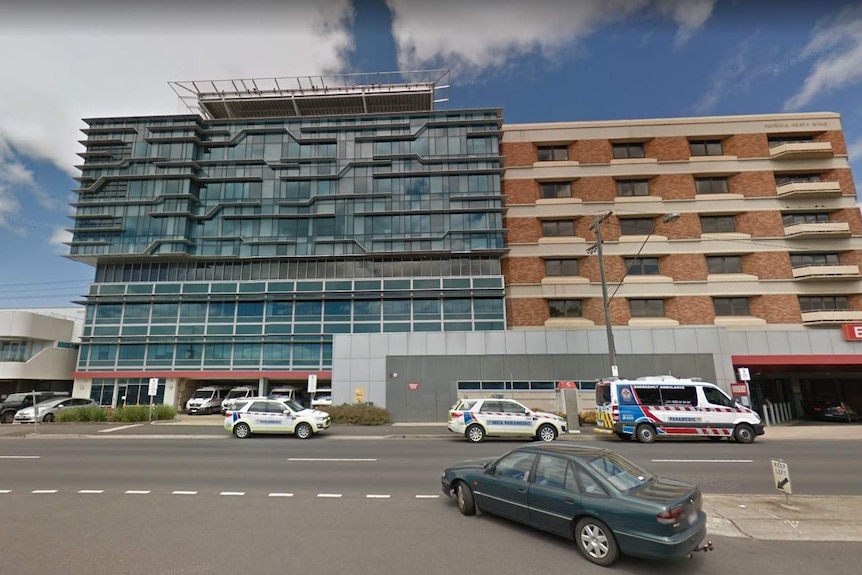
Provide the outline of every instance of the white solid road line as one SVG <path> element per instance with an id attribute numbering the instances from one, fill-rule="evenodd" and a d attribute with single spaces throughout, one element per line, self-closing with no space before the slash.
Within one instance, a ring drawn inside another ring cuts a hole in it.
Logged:
<path id="1" fill-rule="evenodd" d="M 319 498 L 341 498 L 343 494 L 334 494 L 322 493 L 318 493 L 317 496 Z"/>
<path id="2" fill-rule="evenodd" d="M 174 491 L 173 490 L 172 495 L 195 495 L 199 492 L 195 491 Z"/>
<path id="3" fill-rule="evenodd" d="M 293 497 L 294 493 L 280 493 L 274 492 L 276 493 L 269 493 L 268 497 Z"/>
<path id="4" fill-rule="evenodd" d="M 368 494 L 367 493 L 366 498 L 375 499 L 389 499 L 391 495 L 385 494 Z"/>
<path id="5" fill-rule="evenodd" d="M 33 494 L 52 494 L 57 493 L 58 490 L 34 490 L 30 492 Z"/>
<path id="6" fill-rule="evenodd" d="M 219 493 L 222 496 L 244 496 L 246 492 L 238 492 L 224 491 Z"/>
<path id="7" fill-rule="evenodd" d="M 79 490 L 78 493 L 81 494 L 100 494 L 104 493 L 104 490 Z"/>
<path id="8" fill-rule="evenodd" d="M 753 460 L 747 459 L 729 460 L 713 459 L 652 459 L 651 462 L 663 462 L 686 463 L 753 463 Z"/>
<path id="9" fill-rule="evenodd" d="M 440 497 L 441 496 L 434 494 L 436 495 L 416 495 L 415 498 L 420 499 L 436 499 Z"/>
<path id="10" fill-rule="evenodd" d="M 110 433 L 121 430 L 126 429 L 134 428 L 142 425 L 144 424 L 131 424 L 133 425 L 129 425 L 99 430 L 98 433 Z"/>
<path id="11" fill-rule="evenodd" d="M 152 493 L 148 490 L 128 490 L 123 493 L 128 494 L 141 494 L 141 495 L 145 494 L 149 494 Z"/>
<path id="12" fill-rule="evenodd" d="M 287 461 L 319 462 L 374 462 L 378 459 L 367 458 L 288 458 Z"/>
<path id="13" fill-rule="evenodd" d="M 22 455 L 11 455 L 7 456 L 0 456 L 0 459 L 40 459 L 40 456 L 34 455 L 20 456 Z"/>

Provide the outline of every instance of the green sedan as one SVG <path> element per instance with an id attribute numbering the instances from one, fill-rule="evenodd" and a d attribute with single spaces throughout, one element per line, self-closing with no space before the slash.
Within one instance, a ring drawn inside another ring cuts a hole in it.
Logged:
<path id="1" fill-rule="evenodd" d="M 671 560 L 689 556 L 692 552 L 712 550 L 712 543 L 702 543 L 706 535 L 706 516 L 702 509 L 701 492 L 696 486 L 672 479 L 657 477 L 615 452 L 606 449 L 556 443 L 523 445 L 499 457 L 472 460 L 447 468 L 442 475 L 442 490 L 447 496 L 456 498 L 460 512 L 466 515 L 487 512 L 574 540 L 585 558 L 598 565 L 609 566 L 622 554 L 652 559 Z"/>

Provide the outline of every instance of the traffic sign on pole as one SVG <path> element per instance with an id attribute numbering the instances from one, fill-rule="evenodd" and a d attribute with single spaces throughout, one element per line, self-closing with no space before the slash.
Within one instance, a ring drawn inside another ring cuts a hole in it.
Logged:
<path id="1" fill-rule="evenodd" d="M 790 495 L 792 495 L 792 486 L 788 464 L 784 461 L 780 459 L 771 459 L 774 482 L 777 490 L 784 492 L 787 498 L 786 501 L 789 505 Z"/>

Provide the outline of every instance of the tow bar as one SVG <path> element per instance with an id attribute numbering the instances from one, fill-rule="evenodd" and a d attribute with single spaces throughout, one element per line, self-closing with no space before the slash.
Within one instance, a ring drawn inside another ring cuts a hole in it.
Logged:
<path id="1" fill-rule="evenodd" d="M 706 553 L 707 552 L 715 550 L 713 544 L 711 541 L 706 541 L 708 542 L 702 544 L 697 547 L 690 553 L 688 557 L 692 558 L 694 552 L 702 552 Z"/>

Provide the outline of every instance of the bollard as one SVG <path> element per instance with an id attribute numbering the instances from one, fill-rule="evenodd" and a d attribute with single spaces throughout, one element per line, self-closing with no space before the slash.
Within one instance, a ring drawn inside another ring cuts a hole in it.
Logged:
<path id="1" fill-rule="evenodd" d="M 769 415 L 768 408 L 767 404 L 762 404 L 763 420 L 765 426 L 768 427 L 770 424 L 770 420 Z"/>

